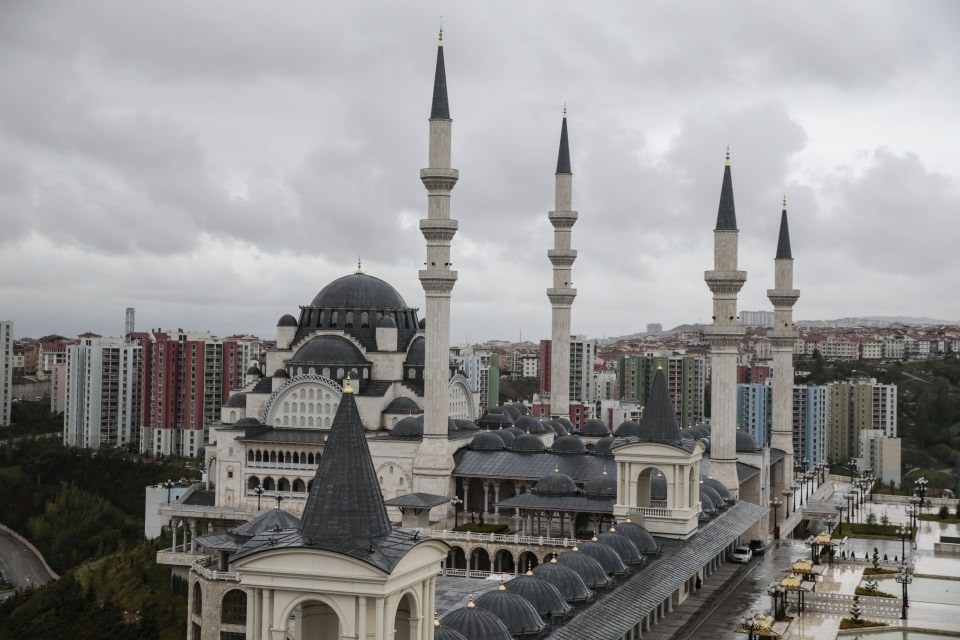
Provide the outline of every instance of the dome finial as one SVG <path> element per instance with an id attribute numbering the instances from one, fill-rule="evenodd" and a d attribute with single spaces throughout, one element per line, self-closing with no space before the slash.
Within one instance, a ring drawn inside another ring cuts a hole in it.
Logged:
<path id="1" fill-rule="evenodd" d="M 783 200 L 783 210 L 786 211 L 787 209 L 787 202 L 785 194 L 784 193 Z"/>
<path id="2" fill-rule="evenodd" d="M 731 146 L 727 145 L 726 152 L 726 159 L 725 164 L 726 166 L 730 166 L 730 147 Z"/>
<path id="3" fill-rule="evenodd" d="M 351 384 L 350 372 L 349 371 L 343 385 L 343 394 L 353 394 L 353 390 Z"/>
<path id="4" fill-rule="evenodd" d="M 567 106 L 566 102 L 564 102 L 563 109 L 563 118 L 566 119 L 567 115 Z"/>
<path id="5" fill-rule="evenodd" d="M 360 256 L 358 256 L 357 269 L 356 267 L 355 274 L 364 274 L 365 272 L 362 266 L 362 264 Z"/>
<path id="6" fill-rule="evenodd" d="M 439 37 L 439 39 L 438 46 L 442 47 L 443 45 L 443 17 L 441 14 L 440 18 Z"/>
<path id="7" fill-rule="evenodd" d="M 469 600 L 467 605 L 466 605 L 468 609 L 473 609 L 475 608 L 475 604 L 473 600 L 473 593 L 469 594 Z"/>
<path id="8" fill-rule="evenodd" d="M 440 625 L 439 619 L 438 616 L 438 612 L 435 608 L 434 615 L 434 627 L 439 627 Z"/>
<path id="9" fill-rule="evenodd" d="M 501 578 L 499 583 L 498 590 L 498 591 L 502 592 L 506 591 L 506 588 L 503 579 Z"/>

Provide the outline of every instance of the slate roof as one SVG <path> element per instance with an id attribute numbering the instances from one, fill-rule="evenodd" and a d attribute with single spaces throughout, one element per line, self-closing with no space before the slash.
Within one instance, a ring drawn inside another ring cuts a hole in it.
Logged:
<path id="1" fill-rule="evenodd" d="M 728 150 L 727 161 L 724 172 L 716 226 L 715 230 L 737 230 L 733 190 L 731 172 L 729 160 L 729 152 Z"/>
<path id="2" fill-rule="evenodd" d="M 222 551 L 235 551 L 241 547 L 258 533 L 294 528 L 299 525 L 299 519 L 281 509 L 273 509 L 261 514 L 252 520 L 222 532 L 198 536 L 197 542 L 207 548 Z"/>
<path id="3" fill-rule="evenodd" d="M 776 259 L 792 259 L 792 254 L 789 233 L 788 220 L 786 206 L 784 201 L 784 207 L 782 211 L 777 250 Z"/>
<path id="4" fill-rule="evenodd" d="M 581 483 L 595 476 L 602 474 L 604 468 L 610 466 L 609 458 L 600 457 L 587 454 L 575 455 L 546 452 L 534 455 L 508 451 L 478 451 L 462 449 L 454 454 L 455 466 L 452 475 L 462 477 L 512 478 L 536 481 L 557 469 Z"/>
<path id="5" fill-rule="evenodd" d="M 767 512 L 766 508 L 751 503 L 739 502 L 723 514 L 705 524 L 689 541 L 668 543 L 659 558 L 648 567 L 627 580 L 591 606 L 584 609 L 567 623 L 548 636 L 549 640 L 580 640 L 587 638 L 598 640 L 613 640 L 619 638 L 637 624 L 676 590 L 691 576 L 725 548 Z"/>
<path id="6" fill-rule="evenodd" d="M 557 166 L 556 174 L 572 174 L 571 168 L 568 139 L 566 110 L 563 115 Z"/>
<path id="7" fill-rule="evenodd" d="M 676 418 L 676 413 L 670 398 L 664 373 L 662 369 L 658 368 L 654 376 L 647 404 L 644 410 L 642 424 L 642 435 L 653 441 L 664 442 L 672 442 L 680 439 Z"/>
<path id="8" fill-rule="evenodd" d="M 432 106 L 430 119 L 450 119 L 449 106 L 446 83 L 442 38 L 438 46 Z"/>
<path id="9" fill-rule="evenodd" d="M 322 430 L 315 428 L 280 428 L 273 427 L 256 432 L 239 440 L 245 442 L 253 442 L 285 444 L 302 444 L 319 445 L 324 444 L 326 437 L 330 434 L 330 430 Z"/>
<path id="10" fill-rule="evenodd" d="M 406 508 L 431 508 L 450 501 L 450 497 L 438 495 L 418 492 L 395 497 L 389 500 L 385 501 L 385 505 L 390 506 Z"/>
<path id="11" fill-rule="evenodd" d="M 601 513 L 612 513 L 616 498 L 594 498 L 580 494 L 571 496 L 559 496 L 537 495 L 530 492 L 526 492 L 496 503 L 501 507 L 515 507 L 523 509 L 531 509 Z"/>

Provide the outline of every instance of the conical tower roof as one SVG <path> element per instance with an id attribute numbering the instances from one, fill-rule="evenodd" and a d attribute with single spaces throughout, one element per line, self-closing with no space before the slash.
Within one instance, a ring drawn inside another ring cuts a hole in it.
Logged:
<path id="1" fill-rule="evenodd" d="M 433 99 L 430 119 L 450 119 L 449 107 L 445 74 L 442 34 L 441 28 L 437 54 Z"/>
<path id="2" fill-rule="evenodd" d="M 572 174 L 569 150 L 567 123 L 566 109 L 565 107 L 562 123 L 558 160 L 556 174 Z"/>
<path id="3" fill-rule="evenodd" d="M 663 369 L 659 367 L 655 373 L 651 387 L 649 399 L 644 409 L 642 427 L 643 435 L 653 441 L 671 442 L 680 440 L 679 430 L 676 419 L 676 414 L 669 393 Z"/>
<path id="4" fill-rule="evenodd" d="M 790 241 L 788 221 L 786 205 L 786 200 L 784 197 L 784 201 L 779 232 L 778 244 L 777 248 L 776 259 L 792 259 L 792 254 Z"/>
<path id="5" fill-rule="evenodd" d="M 727 153 L 723 179 L 716 226 L 716 230 L 737 230 L 730 161 L 730 154 L 728 148 Z"/>
<path id="6" fill-rule="evenodd" d="M 371 540 L 389 535 L 392 529 L 386 510 L 352 390 L 348 379 L 335 418 L 301 518 L 302 537 L 325 545 L 351 539 L 356 546 L 366 545 Z"/>

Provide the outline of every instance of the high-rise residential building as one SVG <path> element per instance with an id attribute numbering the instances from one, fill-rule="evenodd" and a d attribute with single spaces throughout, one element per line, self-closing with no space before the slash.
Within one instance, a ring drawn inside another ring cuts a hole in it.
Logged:
<path id="1" fill-rule="evenodd" d="M 646 326 L 646 333 L 651 334 L 658 334 L 663 332 L 663 328 L 661 323 L 648 323 Z"/>
<path id="2" fill-rule="evenodd" d="M 866 429 L 860 432 L 860 456 L 855 460 L 858 470 L 870 469 L 875 477 L 883 484 L 892 484 L 898 486 L 902 484 L 901 463 L 901 439 L 888 437 L 881 429 Z"/>
<path id="3" fill-rule="evenodd" d="M 197 457 L 204 447 L 206 430 L 211 425 L 220 423 L 221 407 L 228 397 L 230 389 L 241 387 L 241 380 L 236 379 L 238 350 L 235 342 L 221 340 L 207 333 L 156 330 L 142 344 L 143 370 L 141 420 L 142 425 L 140 446 L 143 453 Z"/>
<path id="4" fill-rule="evenodd" d="M 596 356 L 597 342 L 582 336 L 570 336 L 567 351 L 569 355 L 567 372 L 569 404 L 592 403 L 595 399 L 593 391 L 593 372 Z M 549 395 L 553 390 L 552 374 L 555 369 L 552 365 L 553 350 L 552 345 L 552 340 L 540 340 L 538 376 L 540 394 Z M 551 413 L 554 406 L 551 401 Z"/>
<path id="5" fill-rule="evenodd" d="M 480 414 L 484 414 L 488 406 L 489 392 L 489 382 L 491 354 L 485 350 L 476 349 L 471 346 L 463 346 L 461 347 L 451 347 L 451 359 L 464 373 L 468 381 L 468 387 L 472 393 L 478 394 Z"/>
<path id="6" fill-rule="evenodd" d="M 142 369 L 142 346 L 125 343 L 125 338 L 88 337 L 81 340 L 81 344 L 68 346 L 66 364 L 54 366 L 64 370 L 64 393 L 63 397 L 64 415 L 63 442 L 66 446 L 92 448 L 138 445 L 140 433 L 140 424 Z"/>
<path id="7" fill-rule="evenodd" d="M 536 378 L 538 374 L 539 360 L 538 356 L 535 354 L 525 354 L 520 359 L 520 373 L 521 377 L 530 378 Z"/>
<path id="8" fill-rule="evenodd" d="M 741 311 L 739 315 L 739 323 L 744 326 L 765 327 L 772 327 L 774 322 L 774 311 Z"/>
<path id="9" fill-rule="evenodd" d="M 618 360 L 617 383 L 621 402 L 636 403 L 645 406 L 656 370 L 662 367 L 666 379 L 670 396 L 673 401 L 678 423 L 685 428 L 702 422 L 704 418 L 704 406 L 706 382 L 706 364 L 704 356 L 665 352 L 652 352 L 644 355 L 621 356 Z"/>
<path id="10" fill-rule="evenodd" d="M 793 395 L 792 408 L 792 433 L 794 457 L 800 459 L 806 458 L 808 466 L 827 461 L 826 436 L 828 417 L 828 406 L 825 387 L 814 385 L 794 385 L 792 391 Z"/>
<path id="11" fill-rule="evenodd" d="M 486 401 L 486 407 L 499 406 L 500 388 L 500 381 L 501 371 L 500 366 L 501 356 L 495 353 L 490 356 L 490 364 L 488 374 L 488 395 Z"/>
<path id="12" fill-rule="evenodd" d="M 897 386 L 881 384 L 872 378 L 856 378 L 841 382 L 833 382 L 825 385 L 828 416 L 827 441 L 826 452 L 829 458 L 836 461 L 846 461 L 860 456 L 860 432 L 867 429 L 876 429 L 882 431 L 886 437 L 897 437 Z"/>
<path id="13" fill-rule="evenodd" d="M 12 387 L 13 371 L 13 321 L 0 321 L 0 426 L 8 426 L 11 422 L 12 398 L 13 391 Z"/>
<path id="14" fill-rule="evenodd" d="M 39 348 L 37 364 L 36 376 L 38 380 L 46 380 L 51 371 L 56 364 L 66 364 L 67 347 L 77 342 L 62 336 L 52 335 L 41 338 Z"/>
<path id="15" fill-rule="evenodd" d="M 737 385 L 737 428 L 748 431 L 760 447 L 768 447 L 770 442 L 770 429 L 772 413 L 771 389 L 767 384 L 753 383 Z"/>

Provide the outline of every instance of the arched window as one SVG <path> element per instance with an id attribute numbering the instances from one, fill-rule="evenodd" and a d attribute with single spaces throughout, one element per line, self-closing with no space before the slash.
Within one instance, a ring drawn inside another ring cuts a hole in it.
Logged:
<path id="1" fill-rule="evenodd" d="M 290 452 L 289 451 L 285 453 L 285 462 L 289 464 L 292 463 L 292 456 Z"/>
<path id="2" fill-rule="evenodd" d="M 249 452 L 248 450 L 247 458 L 248 462 L 253 462 L 254 460 L 254 453 L 251 449 Z"/>
<path id="3" fill-rule="evenodd" d="M 198 615 L 202 615 L 202 591 L 199 582 L 195 582 L 193 589 L 193 597 L 192 610 L 194 614 Z"/>
<path id="4" fill-rule="evenodd" d="M 352 311 L 348 311 L 345 315 L 345 328 L 353 328 L 353 317 L 354 315 Z"/>
<path id="5" fill-rule="evenodd" d="M 369 328 L 369 317 L 368 312 L 365 311 L 361 313 L 361 328 Z"/>
<path id="6" fill-rule="evenodd" d="M 308 454 L 308 456 L 307 463 L 311 465 L 314 464 L 314 455 L 312 452 Z"/>
<path id="7" fill-rule="evenodd" d="M 331 327 L 336 327 L 338 324 L 338 311 L 334 309 L 331 313 L 331 324 L 330 322 Z"/>
<path id="8" fill-rule="evenodd" d="M 305 492 L 306 487 L 302 479 L 297 478 L 299 479 L 295 479 L 292 485 L 293 492 Z"/>
<path id="9" fill-rule="evenodd" d="M 262 487 L 267 491 L 271 491 L 275 490 L 275 484 L 273 478 L 268 477 L 263 480 Z"/>
<path id="10" fill-rule="evenodd" d="M 322 375 L 327 378 L 331 377 L 330 376 L 330 369 L 327 367 L 326 366 L 323 370 L 323 374 Z"/>
<path id="11" fill-rule="evenodd" d="M 237 417 L 236 411 L 232 410 L 231 410 L 229 414 L 229 422 L 232 423 L 236 421 Z"/>
<path id="12" fill-rule="evenodd" d="M 293 455 L 293 464 L 300 464 L 300 453 L 298 452 L 294 452 Z"/>
<path id="13" fill-rule="evenodd" d="M 342 368 L 338 368 L 337 371 L 337 379 L 343 380 L 344 376 L 344 369 Z"/>
<path id="14" fill-rule="evenodd" d="M 225 594 L 222 601 L 221 610 L 221 624 L 246 624 L 247 610 L 247 597 L 245 592 L 239 589 L 232 589 Z"/>
<path id="15" fill-rule="evenodd" d="M 305 422 L 305 418 L 302 416 L 300 416 L 299 421 L 299 426 L 303 427 L 306 426 Z"/>
<path id="16" fill-rule="evenodd" d="M 321 309 L 319 315 L 319 320 L 317 324 L 317 326 L 323 327 L 326 317 L 326 311 Z"/>
<path id="17" fill-rule="evenodd" d="M 408 371 L 408 378 L 410 379 L 414 379 L 415 377 L 415 370 L 414 368 L 410 368 Z"/>
<path id="18" fill-rule="evenodd" d="M 252 490 L 258 487 L 260 484 L 259 478 L 255 476 L 251 476 L 248 481 L 247 485 L 247 489 Z"/>
<path id="19" fill-rule="evenodd" d="M 283 416 L 283 426 L 289 426 L 289 416 L 285 416 L 287 415 Z"/>
<path id="20" fill-rule="evenodd" d="M 278 491 L 282 491 L 287 492 L 290 490 L 290 484 L 287 478 L 281 478 L 278 482 L 277 489 L 278 487 Z"/>
<path id="21" fill-rule="evenodd" d="M 309 416 L 307 420 L 307 425 L 308 427 L 312 427 L 315 426 L 314 423 L 314 418 L 313 416 Z"/>

